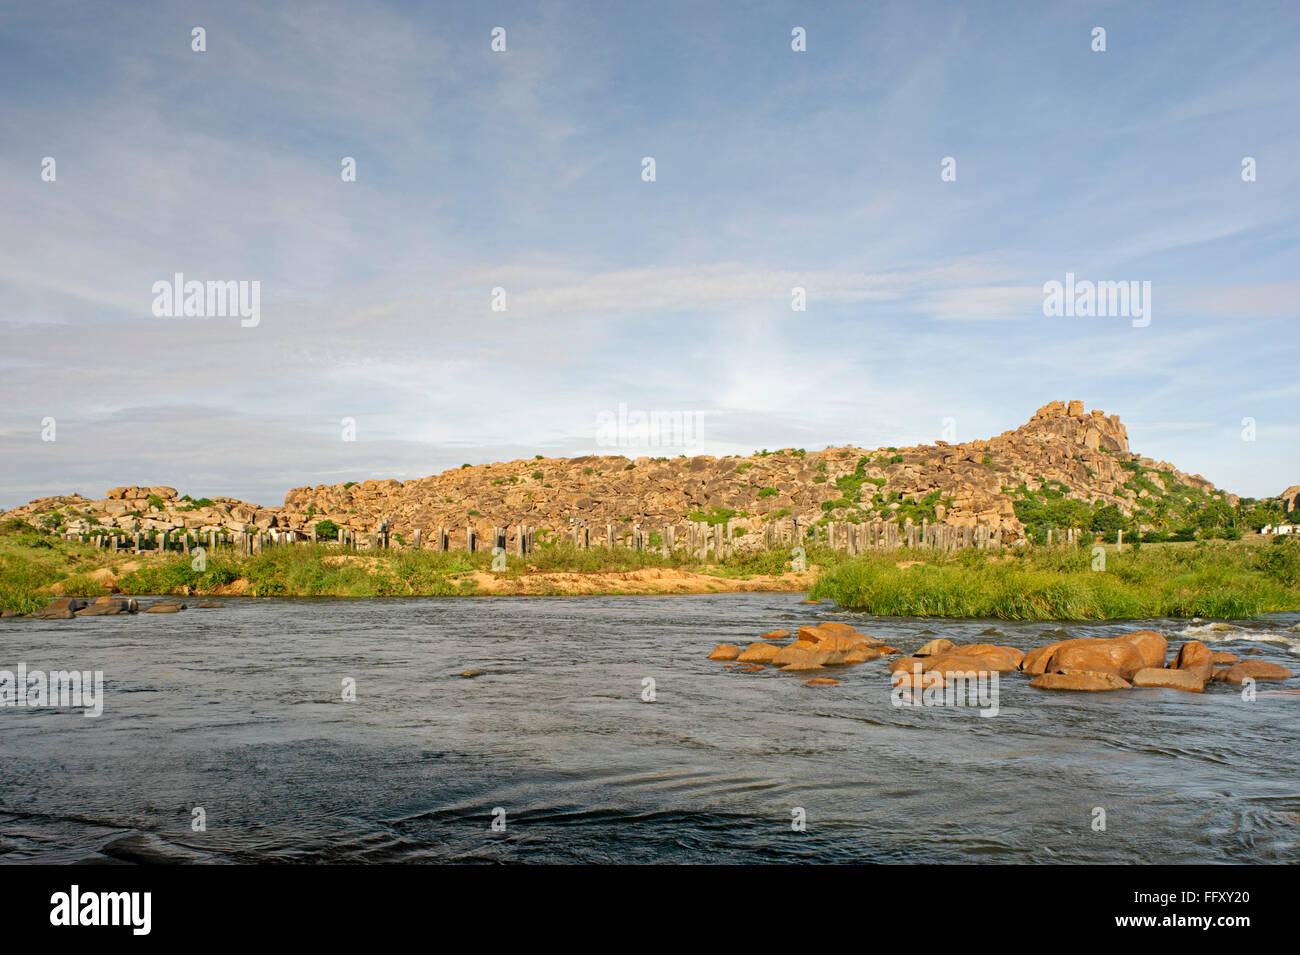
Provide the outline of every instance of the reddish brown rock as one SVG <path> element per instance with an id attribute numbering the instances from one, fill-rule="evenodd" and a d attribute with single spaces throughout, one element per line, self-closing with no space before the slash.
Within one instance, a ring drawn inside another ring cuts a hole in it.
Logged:
<path id="1" fill-rule="evenodd" d="M 1025 654 L 1021 661 L 1020 668 L 1022 672 L 1031 675 L 1040 675 L 1045 672 L 1046 666 L 1052 655 L 1058 648 L 1068 641 L 1057 641 L 1032 650 Z"/>
<path id="2" fill-rule="evenodd" d="M 920 672 L 911 668 L 894 671 L 891 675 L 891 685 L 896 688 L 901 687 L 916 691 L 922 691 L 928 689 L 941 689 L 946 687 L 944 675 L 940 671 Z"/>
<path id="3" fill-rule="evenodd" d="M 1224 665 L 1229 665 L 1239 662 L 1239 657 L 1235 654 L 1224 651 L 1212 651 L 1210 655 L 1215 666 Z"/>
<path id="4" fill-rule="evenodd" d="M 956 649 L 956 644 L 952 641 L 945 638 L 937 638 L 926 643 L 914 653 L 914 656 L 922 657 L 935 655 L 950 652 Z"/>
<path id="5" fill-rule="evenodd" d="M 989 661 L 984 669 L 1000 672 L 1006 672 L 1017 670 L 1024 654 L 1015 648 L 984 643 L 957 646 L 953 652 L 965 656 L 971 656 L 983 658 Z"/>
<path id="6" fill-rule="evenodd" d="M 751 644 L 735 658 L 739 662 L 762 663 L 771 662 L 778 652 L 780 648 L 772 644 L 761 642 Z"/>
<path id="7" fill-rule="evenodd" d="M 735 660 L 741 653 L 740 648 L 733 645 L 720 644 L 709 654 L 708 659 L 725 661 L 730 660 Z"/>
<path id="8" fill-rule="evenodd" d="M 1144 668 L 1144 659 L 1138 648 L 1128 641 L 1108 638 L 1081 638 L 1062 642 L 1047 661 L 1044 672 L 1085 671 L 1103 673 L 1113 673 L 1126 681 L 1139 670 Z"/>
<path id="9" fill-rule="evenodd" d="M 1239 684 L 1248 678 L 1258 681 L 1282 681 L 1292 678 L 1292 671 L 1280 665 L 1266 661 L 1254 660 L 1240 662 L 1228 667 L 1222 672 L 1215 672 L 1214 677 L 1215 681 L 1233 684 Z"/>
<path id="10" fill-rule="evenodd" d="M 828 678 L 812 678 L 804 682 L 804 686 L 820 686 L 839 685 L 842 681 Z"/>
<path id="11" fill-rule="evenodd" d="M 766 642 L 784 639 L 790 636 L 789 631 L 784 629 L 777 629 L 761 635 L 760 640 Z"/>
<path id="12" fill-rule="evenodd" d="M 1188 669 L 1152 668 L 1140 669 L 1134 676 L 1132 682 L 1135 687 L 1169 688 L 1198 693 L 1203 692 L 1204 682 L 1195 671 Z"/>
<path id="13" fill-rule="evenodd" d="M 1043 673 L 1029 682 L 1029 686 L 1041 689 L 1095 692 L 1128 688 L 1131 684 L 1114 674 L 1082 671 L 1067 673 Z"/>
<path id="14" fill-rule="evenodd" d="M 800 640 L 779 650 L 770 662 L 774 665 L 780 666 L 790 663 L 801 654 L 817 650 L 817 645 L 811 642 Z"/>
<path id="15" fill-rule="evenodd" d="M 1168 641 L 1162 634 L 1151 630 L 1142 630 L 1121 635 L 1115 639 L 1123 640 L 1133 644 L 1139 651 L 1147 668 L 1164 667 L 1168 649 Z"/>
<path id="16" fill-rule="evenodd" d="M 924 658 L 922 664 L 923 672 L 937 671 L 947 675 L 973 673 L 977 674 L 995 672 L 995 665 L 1002 665 L 1007 661 L 984 655 L 971 656 L 955 652 Z M 1016 669 L 1012 666 L 1007 669 Z"/>
<path id="17" fill-rule="evenodd" d="M 1190 670 L 1198 674 L 1203 682 L 1211 678 L 1213 670 L 1213 664 L 1212 653 L 1204 643 L 1193 639 L 1180 647 L 1172 667 L 1176 669 Z"/>

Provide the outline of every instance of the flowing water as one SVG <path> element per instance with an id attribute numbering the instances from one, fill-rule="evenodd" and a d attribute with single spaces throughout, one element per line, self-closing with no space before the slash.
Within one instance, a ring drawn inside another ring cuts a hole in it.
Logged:
<path id="1" fill-rule="evenodd" d="M 842 685 L 810 688 L 795 673 L 728 671 L 705 656 L 717 642 L 747 644 L 765 631 L 828 620 L 844 620 L 909 652 L 935 636 L 1028 648 L 1061 638 L 1157 628 L 1176 644 L 1192 636 L 1299 668 L 1300 613 L 1231 625 L 1169 620 L 1057 624 L 879 618 L 801 603 L 798 595 L 741 594 L 717 596 L 354 600 L 229 599 L 221 609 L 54 621 L 0 620 L 0 668 L 103 670 L 105 705 L 98 719 L 67 709 L 0 708 L 0 861 L 12 863 L 161 858 L 221 862 L 762 862 L 1300 862 L 1300 679 L 1267 685 L 1248 703 L 1237 686 L 1214 685 L 1201 695 L 1154 689 L 1092 694 L 1032 690 L 1018 673 L 1000 679 L 997 716 L 969 707 L 893 705 L 884 659 L 830 672 Z M 355 680 L 356 702 L 344 701 L 344 679 Z M 192 828 L 196 807 L 204 810 L 205 831 Z M 646 677 L 654 680 L 654 702 L 644 701 Z"/>

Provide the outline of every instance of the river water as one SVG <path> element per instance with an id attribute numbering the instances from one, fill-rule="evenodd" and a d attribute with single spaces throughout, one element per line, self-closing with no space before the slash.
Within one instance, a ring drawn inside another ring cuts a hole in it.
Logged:
<path id="1" fill-rule="evenodd" d="M 810 688 L 794 673 L 729 671 L 705 656 L 720 641 L 742 645 L 775 628 L 839 619 L 910 652 L 935 636 L 1029 648 L 1057 639 L 1157 628 L 1176 646 L 1189 634 L 1300 669 L 1300 613 L 1229 626 L 1175 620 L 1060 624 L 872 618 L 780 593 L 713 596 L 347 600 L 228 599 L 220 609 L 54 621 L 0 620 L 0 668 L 103 670 L 103 714 L 95 719 L 69 709 L 0 707 L 0 863 L 176 859 L 217 862 L 1206 862 L 1300 862 L 1300 693 L 1300 678 L 1261 686 L 1252 702 L 1238 688 L 1216 684 L 1200 695 L 1154 689 L 1092 694 L 1032 690 L 1018 673 L 1000 679 L 997 716 L 970 707 L 894 706 L 883 659 L 827 673 L 842 685 Z M 344 680 L 355 680 L 355 702 L 344 700 Z"/>

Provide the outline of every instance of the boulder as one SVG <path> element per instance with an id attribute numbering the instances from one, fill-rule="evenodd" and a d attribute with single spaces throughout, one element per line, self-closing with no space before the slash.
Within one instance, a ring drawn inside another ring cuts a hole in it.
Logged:
<path id="1" fill-rule="evenodd" d="M 1069 641 L 1057 641 L 1032 650 L 1025 654 L 1021 661 L 1020 668 L 1022 672 L 1031 675 L 1040 675 L 1045 672 L 1046 666 L 1052 655 L 1058 648 Z"/>
<path id="2" fill-rule="evenodd" d="M 842 634 L 834 633 L 823 634 L 821 639 L 817 644 L 818 649 L 846 652 L 854 650 L 859 646 L 852 639 Z"/>
<path id="3" fill-rule="evenodd" d="M 1174 669 L 1190 670 L 1198 674 L 1202 682 L 1210 679 L 1213 669 L 1212 651 L 1201 641 L 1192 640 L 1183 644 L 1180 648 L 1173 664 Z"/>
<path id="4" fill-rule="evenodd" d="M 1007 672 L 1017 670 L 1024 654 L 1016 648 L 985 643 L 957 646 L 953 652 L 962 656 L 986 658 L 988 662 L 984 669 L 1001 672 Z"/>
<path id="5" fill-rule="evenodd" d="M 779 650 L 770 662 L 774 665 L 780 666 L 791 662 L 801 654 L 812 651 L 817 649 L 817 645 L 811 642 L 800 640 Z"/>
<path id="6" fill-rule="evenodd" d="M 784 629 L 777 629 L 761 635 L 760 641 L 771 641 L 784 639 L 790 636 L 789 631 Z"/>
<path id="7" fill-rule="evenodd" d="M 956 644 L 952 641 L 945 638 L 937 638 L 926 643 L 913 654 L 918 657 L 929 656 L 949 652 L 956 649 Z"/>
<path id="8" fill-rule="evenodd" d="M 94 616 L 128 614 L 134 611 L 129 607 L 135 600 L 104 598 L 100 598 L 90 605 L 76 612 L 78 616 Z"/>
<path id="9" fill-rule="evenodd" d="M 1198 693 L 1203 692 L 1204 682 L 1196 671 L 1188 669 L 1177 669 L 1150 667 L 1138 671 L 1134 676 L 1132 682 L 1135 687 L 1169 688 Z"/>
<path id="10" fill-rule="evenodd" d="M 804 686 L 820 686 L 839 685 L 842 681 L 828 678 L 812 678 L 804 682 Z"/>
<path id="11" fill-rule="evenodd" d="M 1054 672 L 1041 674 L 1029 682 L 1029 686 L 1041 689 L 1093 692 L 1121 689 L 1131 687 L 1128 682 L 1112 673 L 1103 673 L 1092 671 L 1074 671 L 1069 673 Z"/>
<path id="12" fill-rule="evenodd" d="M 82 599 L 73 597 L 63 597 L 54 600 L 45 607 L 32 613 L 31 617 L 37 619 L 71 619 L 77 611 L 87 606 L 86 601 Z"/>
<path id="13" fill-rule="evenodd" d="M 1168 641 L 1162 634 L 1151 630 L 1143 630 L 1124 634 L 1114 638 L 1132 643 L 1139 651 L 1147 668 L 1165 667 L 1168 648 Z"/>
<path id="14" fill-rule="evenodd" d="M 1235 684 L 1239 684 L 1248 678 L 1258 681 L 1282 681 L 1292 678 L 1292 671 L 1278 664 L 1257 660 L 1250 660 L 1237 663 L 1214 675 L 1214 681 Z"/>
<path id="15" fill-rule="evenodd" d="M 1222 665 L 1229 665 L 1239 662 L 1239 657 L 1235 654 L 1224 651 L 1211 651 L 1212 662 L 1217 666 Z"/>
<path id="16" fill-rule="evenodd" d="M 1080 638 L 1061 642 L 1045 664 L 1044 672 L 1086 671 L 1102 673 L 1114 673 L 1126 681 L 1146 665 L 1141 653 L 1133 644 L 1123 640 L 1108 638 Z"/>
<path id="17" fill-rule="evenodd" d="M 708 659 L 713 660 L 720 660 L 727 661 L 736 659 L 741 653 L 740 648 L 733 645 L 720 644 L 708 655 Z"/>
<path id="18" fill-rule="evenodd" d="M 751 644 L 741 653 L 734 658 L 739 662 L 758 663 L 768 663 L 778 654 L 780 648 L 772 644 L 763 642 L 757 642 Z"/>
<path id="19" fill-rule="evenodd" d="M 995 665 L 1006 662 L 982 655 L 968 655 L 958 652 L 952 652 L 924 658 L 922 664 L 923 672 L 937 671 L 947 675 L 973 673 L 989 673 L 995 671 Z M 1012 670 L 1016 668 L 1012 665 L 1006 668 Z"/>
<path id="20" fill-rule="evenodd" d="M 916 667 L 923 670 L 923 665 L 925 658 L 913 656 L 903 656 L 890 662 L 886 671 L 891 673 L 906 669 L 910 669 Z"/>
<path id="21" fill-rule="evenodd" d="M 145 612 L 148 613 L 177 613 L 187 608 L 185 604 L 174 601 L 159 601 L 150 606 Z"/>
<path id="22" fill-rule="evenodd" d="M 891 685 L 896 688 L 901 687 L 916 691 L 922 691 L 926 689 L 941 689 L 946 687 L 944 676 L 940 671 L 920 672 L 909 668 L 895 671 L 891 676 Z"/>
<path id="23" fill-rule="evenodd" d="M 829 662 L 832 655 L 830 651 L 815 651 L 802 651 L 798 653 L 787 663 L 780 668 L 784 671 L 799 672 L 810 670 L 820 670 Z"/>
<path id="24" fill-rule="evenodd" d="M 831 633 L 847 636 L 851 636 L 857 632 L 855 628 L 848 624 L 840 622 L 824 622 L 816 625 L 816 629 Z"/>
<path id="25" fill-rule="evenodd" d="M 863 646 L 859 646 L 845 654 L 844 661 L 847 664 L 854 664 L 868 661 L 883 656 L 880 652 L 872 648 Z"/>

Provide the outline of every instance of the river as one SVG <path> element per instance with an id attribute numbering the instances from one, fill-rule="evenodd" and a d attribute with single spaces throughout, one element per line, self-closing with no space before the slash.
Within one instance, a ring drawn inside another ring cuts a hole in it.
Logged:
<path id="1" fill-rule="evenodd" d="M 103 713 L 95 719 L 71 709 L 0 707 L 0 863 L 159 859 L 221 862 L 1170 862 L 1300 862 L 1300 697 L 1296 680 L 1262 685 L 1252 702 L 1236 687 L 1213 685 L 1203 694 L 1141 689 L 1094 694 L 1036 691 L 1017 673 L 1000 679 L 998 715 L 982 717 L 975 707 L 895 706 L 882 659 L 828 673 L 843 684 L 810 688 L 794 673 L 729 671 L 705 657 L 717 642 L 744 644 L 775 628 L 840 619 L 909 652 L 934 637 L 1032 647 L 1056 639 L 1157 628 L 1176 645 L 1191 633 L 1237 653 L 1252 646 L 1296 670 L 1300 613 L 1226 627 L 1172 620 L 1060 624 L 872 618 L 783 593 L 709 596 L 346 600 L 227 599 L 219 609 L 54 621 L 0 620 L 0 668 L 103 670 Z"/>

